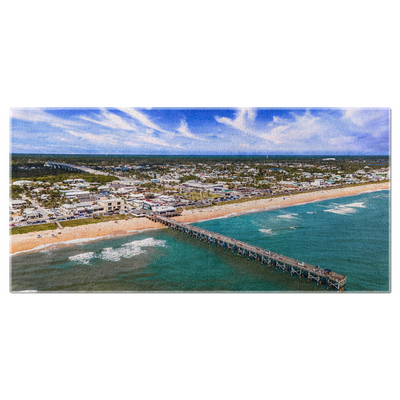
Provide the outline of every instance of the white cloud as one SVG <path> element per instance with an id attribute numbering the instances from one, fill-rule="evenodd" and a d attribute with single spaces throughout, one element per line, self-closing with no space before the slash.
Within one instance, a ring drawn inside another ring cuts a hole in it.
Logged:
<path id="1" fill-rule="evenodd" d="M 121 129 L 129 131 L 137 131 L 137 127 L 133 121 L 129 121 L 129 122 L 118 115 L 107 110 L 103 108 L 100 115 L 96 119 L 90 118 L 86 116 L 80 116 L 79 118 L 86 121 L 94 123 L 113 129 Z"/>
<path id="2" fill-rule="evenodd" d="M 159 131 L 160 132 L 168 134 L 172 134 L 172 132 L 165 130 L 154 123 L 144 114 L 140 112 L 133 108 L 119 108 L 119 110 L 127 114 L 138 121 L 143 125 L 148 128 Z"/>
<path id="3" fill-rule="evenodd" d="M 140 141 L 151 144 L 158 145 L 166 147 L 179 148 L 184 148 L 179 144 L 170 144 L 161 139 L 151 136 L 140 135 L 136 138 Z"/>
<path id="4" fill-rule="evenodd" d="M 77 132 L 69 130 L 67 132 L 76 137 L 93 142 L 96 144 L 102 144 L 121 145 L 121 141 L 120 141 L 118 136 L 114 135 L 97 135 L 87 132 Z"/>
<path id="5" fill-rule="evenodd" d="M 316 134 L 321 133 L 326 129 L 319 123 L 319 117 L 314 116 L 308 111 L 301 115 L 292 113 L 293 119 L 284 119 L 274 116 L 273 121 L 260 128 L 255 128 L 255 120 L 257 115 L 254 110 L 245 108 L 238 110 L 234 119 L 223 117 L 215 117 L 217 122 L 231 126 L 243 133 L 257 137 L 276 144 L 290 143 L 311 138 Z"/>
<path id="6" fill-rule="evenodd" d="M 68 128 L 76 126 L 82 126 L 83 124 L 76 121 L 66 120 L 47 113 L 39 108 L 24 108 L 26 109 L 19 108 L 11 109 L 10 114 L 12 118 L 23 120 L 28 122 L 37 123 L 46 123 L 54 127 L 64 128 Z"/>
<path id="7" fill-rule="evenodd" d="M 388 109 L 377 109 L 355 108 L 342 109 L 343 116 L 342 118 L 346 121 L 351 123 L 359 127 L 364 127 L 369 125 L 383 118 L 387 119 L 388 113 Z"/>
<path id="8" fill-rule="evenodd" d="M 256 115 L 256 111 L 250 108 L 241 108 L 237 110 L 235 115 L 235 119 L 231 119 L 226 117 L 221 117 L 215 116 L 216 121 L 223 124 L 231 126 L 236 129 L 243 132 L 247 133 L 251 133 L 251 129 L 249 128 L 249 124 L 251 125 L 255 121 Z"/>
<path id="9" fill-rule="evenodd" d="M 178 127 L 178 132 L 179 132 L 185 137 L 197 140 L 205 141 L 206 139 L 200 137 L 196 135 L 189 131 L 187 122 L 184 120 L 182 120 L 179 129 Z"/>

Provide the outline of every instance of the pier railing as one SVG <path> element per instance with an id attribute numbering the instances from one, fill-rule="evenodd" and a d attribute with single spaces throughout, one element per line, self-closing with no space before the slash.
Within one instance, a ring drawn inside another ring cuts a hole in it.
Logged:
<path id="1" fill-rule="evenodd" d="M 327 289 L 336 289 L 340 291 L 346 290 L 346 276 L 303 262 L 294 259 L 232 238 L 188 224 L 177 221 L 164 216 L 148 214 L 146 217 L 152 220 L 163 224 L 170 228 L 183 233 L 196 239 L 221 248 L 238 255 L 261 263 L 278 270 L 289 273 L 300 278 L 304 278 L 319 285 L 326 285 Z"/>

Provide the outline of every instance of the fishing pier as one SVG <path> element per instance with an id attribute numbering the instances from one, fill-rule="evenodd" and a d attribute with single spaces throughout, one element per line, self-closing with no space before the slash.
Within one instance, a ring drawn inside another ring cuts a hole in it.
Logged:
<path id="1" fill-rule="evenodd" d="M 238 255 L 258 262 L 264 264 L 277 270 L 281 270 L 295 276 L 306 279 L 311 282 L 315 281 L 317 285 L 326 285 L 327 289 L 335 289 L 339 291 L 346 290 L 346 276 L 305 263 L 286 256 L 275 253 L 223 235 L 171 219 L 165 216 L 161 216 L 153 214 L 147 214 L 146 217 L 155 222 L 161 223 L 172 229 L 176 230 L 196 239 L 221 248 Z"/>

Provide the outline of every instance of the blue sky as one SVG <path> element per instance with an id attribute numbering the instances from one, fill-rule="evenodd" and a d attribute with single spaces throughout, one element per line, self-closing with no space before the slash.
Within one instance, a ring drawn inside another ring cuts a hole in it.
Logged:
<path id="1" fill-rule="evenodd" d="M 390 146 L 390 110 L 385 108 L 285 109 L 264 109 L 248 108 L 226 109 L 176 109 L 106 108 L 56 109 L 45 108 L 14 108 L 10 110 L 11 128 L 10 151 L 14 153 L 71 154 L 163 154 L 167 155 L 202 154 L 255 154 L 272 155 L 276 154 L 299 155 L 305 154 L 332 155 L 388 155 Z"/>

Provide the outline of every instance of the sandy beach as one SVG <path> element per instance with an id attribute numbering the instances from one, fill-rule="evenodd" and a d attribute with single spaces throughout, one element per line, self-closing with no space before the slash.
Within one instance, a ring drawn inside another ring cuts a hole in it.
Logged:
<path id="1" fill-rule="evenodd" d="M 126 220 L 112 221 L 74 227 L 67 227 L 59 229 L 15 235 L 10 235 L 10 255 L 24 251 L 39 250 L 45 247 L 62 246 L 73 245 L 77 243 L 98 238 L 121 235 L 125 235 L 148 229 L 166 228 L 161 224 L 152 222 L 146 218 L 135 218 Z M 221 205 L 208 208 L 191 210 L 185 210 L 180 217 L 176 217 L 177 220 L 188 223 L 217 218 L 244 213 L 259 211 L 278 208 L 307 203 L 320 200 L 354 195 L 366 192 L 387 189 L 391 188 L 389 182 L 371 184 L 360 186 L 353 186 L 337 189 L 326 190 L 315 192 L 295 194 L 276 198 L 255 200 L 242 203 Z M 40 234 L 41 237 L 36 236 Z"/>

